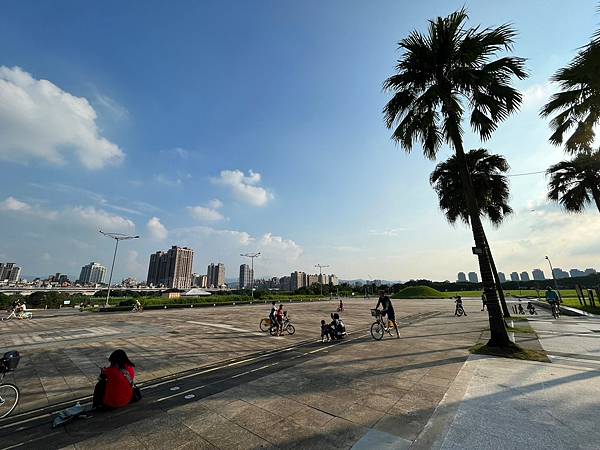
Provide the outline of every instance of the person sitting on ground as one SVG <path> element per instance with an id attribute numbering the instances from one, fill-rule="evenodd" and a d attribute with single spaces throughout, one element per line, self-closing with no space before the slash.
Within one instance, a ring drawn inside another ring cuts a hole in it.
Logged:
<path id="1" fill-rule="evenodd" d="M 134 365 L 129 359 L 124 350 L 118 349 L 113 352 L 109 357 L 110 366 L 102 369 L 93 394 L 93 408 L 117 408 L 124 407 L 133 401 L 133 391 L 135 374 Z"/>
<path id="2" fill-rule="evenodd" d="M 535 312 L 535 308 L 531 301 L 528 301 L 527 308 L 527 310 L 531 313 L 529 314 L 534 314 Z"/>
<path id="3" fill-rule="evenodd" d="M 328 324 L 327 324 L 325 320 L 321 320 L 321 341 L 323 342 L 327 341 L 328 343 L 331 338 L 330 333 L 330 328 Z"/>
<path id="4" fill-rule="evenodd" d="M 524 315 L 525 313 L 521 303 L 519 303 L 518 306 L 518 312 L 519 314 L 523 314 Z"/>
<path id="5" fill-rule="evenodd" d="M 276 313 L 276 321 L 278 328 L 279 333 L 277 334 L 282 335 L 283 333 L 283 329 L 284 317 L 285 313 L 283 309 L 283 304 L 280 304 L 278 309 Z"/>
<path id="6" fill-rule="evenodd" d="M 340 317 L 338 313 L 333 313 L 332 315 L 333 323 L 332 321 L 333 332 L 336 339 L 341 339 L 346 333 L 345 325 Z"/>
<path id="7" fill-rule="evenodd" d="M 455 310 L 455 317 L 456 315 L 457 317 L 459 308 L 462 308 L 464 316 L 467 316 L 467 314 L 465 310 L 463 305 L 461 296 L 457 296 L 455 301 L 456 305 Z"/>

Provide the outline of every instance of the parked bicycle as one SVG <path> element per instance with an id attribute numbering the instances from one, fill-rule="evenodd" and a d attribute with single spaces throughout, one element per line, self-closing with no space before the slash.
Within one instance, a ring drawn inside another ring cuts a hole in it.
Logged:
<path id="1" fill-rule="evenodd" d="M 15 370 L 21 357 L 17 351 L 10 351 L 5 353 L 0 361 L 0 419 L 7 417 L 15 408 L 17 406 L 20 396 L 20 392 L 17 386 L 11 383 L 3 383 L 3 379 L 8 372 Z"/>
<path id="2" fill-rule="evenodd" d="M 373 339 L 377 340 L 381 340 L 386 332 L 391 336 L 392 336 L 390 329 L 386 326 L 385 321 L 383 317 L 382 311 L 378 309 L 371 309 L 371 314 L 376 320 L 371 326 L 370 332 Z M 396 332 L 398 338 L 399 336 L 399 332 L 396 326 Z"/>
<path id="3" fill-rule="evenodd" d="M 286 311 L 284 315 L 283 325 L 281 327 L 281 332 L 286 331 L 289 335 L 293 335 L 295 332 L 295 327 L 291 323 Z M 269 331 L 272 336 L 275 336 L 279 334 L 280 330 L 279 324 L 276 322 L 271 324 Z"/>

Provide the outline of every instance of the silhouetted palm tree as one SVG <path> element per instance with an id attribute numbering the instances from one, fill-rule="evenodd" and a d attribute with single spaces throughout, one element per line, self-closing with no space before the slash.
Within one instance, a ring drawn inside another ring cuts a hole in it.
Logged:
<path id="1" fill-rule="evenodd" d="M 512 213 L 512 208 L 508 205 L 509 193 L 509 186 L 507 177 L 503 174 L 509 170 L 509 165 L 505 158 L 500 155 L 490 154 L 485 148 L 469 150 L 465 155 L 479 210 L 480 215 L 488 218 L 494 226 L 499 226 L 506 216 Z M 469 225 L 469 215 L 460 174 L 460 165 L 457 158 L 454 154 L 445 161 L 438 164 L 430 176 L 430 182 L 438 196 L 440 208 L 450 223 L 454 225 L 458 219 Z M 504 316 L 509 317 L 510 313 L 507 307 L 502 288 L 491 251 L 488 256 L 498 292 Z"/>
<path id="2" fill-rule="evenodd" d="M 552 166 L 547 170 L 547 174 L 550 178 L 548 198 L 561 204 L 566 211 L 578 213 L 583 212 L 586 207 L 593 201 L 600 213 L 600 152 L 591 153 L 585 152 L 579 154 L 569 161 L 562 161 Z"/>
<path id="3" fill-rule="evenodd" d="M 562 90 L 558 93 L 553 95 L 550 100 L 542 109 L 540 114 L 544 117 L 557 113 L 550 123 L 554 131 L 549 140 L 556 145 L 562 145 L 565 133 L 574 130 L 564 143 L 566 152 L 572 153 L 583 151 L 590 151 L 595 138 L 594 127 L 600 120 L 600 60 L 600 30 L 593 35 L 591 42 L 582 48 L 568 66 L 557 71 L 551 80 L 558 83 Z"/>
<path id="4" fill-rule="evenodd" d="M 383 110 L 388 128 L 394 128 L 392 138 L 401 144 L 409 152 L 416 140 L 421 142 L 424 154 L 428 159 L 435 159 L 442 144 L 446 142 L 454 149 L 458 162 L 475 243 L 478 253 L 479 266 L 485 293 L 487 297 L 491 337 L 489 344 L 496 346 L 508 345 L 509 341 L 496 293 L 487 250 L 485 236 L 473 187 L 467 168 L 463 144 L 463 118 L 468 109 L 471 128 L 484 140 L 490 138 L 500 122 L 519 108 L 522 97 L 510 84 L 513 76 L 522 79 L 527 76 L 524 70 L 524 59 L 506 56 L 495 59 L 498 52 L 511 49 L 516 32 L 510 25 L 503 25 L 496 28 L 466 28 L 467 13 L 464 9 L 429 22 L 428 32 L 424 34 L 414 31 L 398 45 L 404 52 L 396 67 L 397 73 L 384 81 L 384 89 L 394 94 Z"/>

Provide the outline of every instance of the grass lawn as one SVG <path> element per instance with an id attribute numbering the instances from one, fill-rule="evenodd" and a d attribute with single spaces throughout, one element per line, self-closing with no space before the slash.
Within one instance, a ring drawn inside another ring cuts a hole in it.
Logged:
<path id="1" fill-rule="evenodd" d="M 521 347 L 513 343 L 506 347 L 490 347 L 486 344 L 480 343 L 473 346 L 470 350 L 471 353 L 488 355 L 523 360 L 546 362 L 550 362 L 545 352 L 539 350 L 527 349 Z"/>
<path id="2" fill-rule="evenodd" d="M 589 301 L 587 301 L 588 305 L 586 306 L 581 305 L 577 297 L 562 297 L 563 302 L 562 303 L 563 305 L 575 308 L 594 314 L 600 314 L 600 301 L 596 300 L 596 307 L 589 306 Z"/>

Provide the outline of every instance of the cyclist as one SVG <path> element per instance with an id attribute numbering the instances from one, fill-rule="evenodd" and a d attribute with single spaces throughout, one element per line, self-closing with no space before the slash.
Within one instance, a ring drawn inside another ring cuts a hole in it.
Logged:
<path id="1" fill-rule="evenodd" d="M 142 306 L 139 300 L 137 299 L 135 299 L 135 302 L 133 307 L 133 311 L 137 311 L 138 312 L 142 311 Z"/>
<path id="2" fill-rule="evenodd" d="M 457 296 L 455 301 L 456 305 L 455 310 L 455 316 L 459 316 L 458 315 L 459 308 L 463 308 L 462 309 L 464 316 L 467 316 L 467 314 L 463 307 L 462 300 L 461 296 Z"/>
<path id="3" fill-rule="evenodd" d="M 339 301 L 338 311 L 341 312 L 343 312 L 344 308 L 343 302 L 341 298 Z"/>
<path id="4" fill-rule="evenodd" d="M 396 330 L 397 336 L 399 339 L 399 329 L 397 324 L 395 320 L 395 312 L 389 296 L 385 295 L 384 291 L 380 291 L 378 302 L 375 309 L 377 309 L 381 304 L 382 308 L 382 314 L 387 316 L 388 321 L 386 331 L 388 331 L 390 327 L 391 322 Z"/>
<path id="5" fill-rule="evenodd" d="M 532 315 L 536 314 L 535 310 L 535 306 L 529 301 L 527 305 L 527 308 L 530 314 Z"/>
<path id="6" fill-rule="evenodd" d="M 546 292 L 546 299 L 547 301 L 550 305 L 552 310 L 557 309 L 558 311 L 559 305 L 559 301 L 560 301 L 558 293 L 549 286 L 548 285 Z"/>
<path id="7" fill-rule="evenodd" d="M 276 312 L 276 321 L 278 328 L 278 334 L 281 335 L 283 334 L 283 326 L 285 313 L 283 309 L 283 304 L 280 304 L 279 307 Z"/>
<path id="8" fill-rule="evenodd" d="M 275 324 L 276 322 L 276 316 L 277 310 L 276 303 L 277 302 L 273 301 L 271 303 L 271 309 L 269 314 L 269 318 L 271 322 L 271 324 Z"/>

